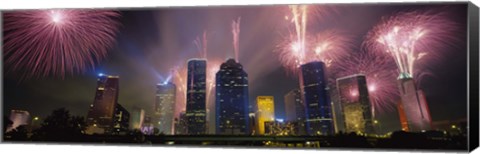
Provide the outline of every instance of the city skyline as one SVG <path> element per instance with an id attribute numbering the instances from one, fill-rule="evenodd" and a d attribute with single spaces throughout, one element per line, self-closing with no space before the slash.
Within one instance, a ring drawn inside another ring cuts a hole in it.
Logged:
<path id="1" fill-rule="evenodd" d="M 165 20 L 175 17 L 186 17 L 182 11 L 166 10 L 159 13 L 152 11 L 123 11 L 123 16 L 122 22 L 125 26 L 117 38 L 118 42 L 106 62 L 102 62 L 96 70 L 91 70 L 84 74 L 62 80 L 56 79 L 38 79 L 21 81 L 18 88 L 13 85 L 17 83 L 14 75 L 8 73 L 5 77 L 6 89 L 10 87 L 13 91 L 6 91 L 9 95 L 3 103 L 10 109 L 32 110 L 33 115 L 43 117 L 56 108 L 65 106 L 77 115 L 85 115 L 89 104 L 91 104 L 93 96 L 92 87 L 92 81 L 98 73 L 114 74 L 120 76 L 122 81 L 119 97 L 119 102 L 129 110 L 134 106 L 140 106 L 144 109 L 149 110 L 148 106 L 154 102 L 152 95 L 139 94 L 134 91 L 154 94 L 155 84 L 163 82 L 167 80 L 171 68 L 178 65 L 186 65 L 186 59 L 198 57 L 190 40 L 198 35 L 205 29 L 215 29 L 210 27 L 208 22 L 201 26 L 193 28 L 186 26 L 187 32 L 179 32 L 178 36 L 165 34 L 159 30 L 160 36 L 153 36 L 145 31 L 139 33 L 127 32 L 140 26 L 135 22 L 144 22 L 133 18 L 142 15 L 147 15 L 147 18 L 159 18 Z M 274 17 L 275 23 L 283 23 L 283 15 L 274 15 L 265 12 L 270 7 L 235 7 L 240 13 L 229 13 L 213 27 L 219 27 L 209 41 L 214 42 L 211 46 L 213 53 L 209 53 L 209 63 L 212 56 L 218 59 L 226 59 L 234 56 L 230 41 L 221 41 L 231 37 L 229 31 L 230 20 L 237 19 L 237 16 L 241 16 L 240 51 L 245 51 L 246 53 L 239 52 L 239 62 L 244 65 L 245 70 L 249 74 L 250 95 L 248 102 L 252 104 L 257 96 L 264 95 L 270 95 L 274 96 L 276 118 L 285 118 L 285 112 L 283 96 L 290 90 L 298 87 L 298 79 L 286 75 L 284 69 L 280 66 L 271 67 L 277 60 L 273 58 L 265 58 L 274 55 L 270 47 L 265 47 L 256 43 L 250 33 L 254 33 L 258 25 L 249 25 L 250 21 L 254 20 L 253 14 L 243 13 L 242 9 L 260 12 L 264 18 Z M 441 81 L 448 81 L 456 79 L 462 82 L 458 77 L 453 76 L 445 77 L 441 72 L 436 74 L 441 78 L 422 82 L 427 99 L 433 99 L 431 106 L 433 120 L 454 120 L 464 118 L 466 113 L 466 107 L 454 107 L 459 111 L 452 117 L 443 117 L 440 112 L 450 109 L 458 100 L 443 100 L 435 96 L 441 96 L 443 90 L 432 90 L 433 85 Z M 46 104 L 42 111 L 36 111 L 28 107 L 33 103 L 32 99 L 18 97 L 18 92 L 24 92 Z M 54 93 L 52 94 L 46 92 L 38 93 L 38 88 L 28 89 L 29 87 L 39 85 L 38 87 L 45 88 L 51 85 L 56 89 L 68 88 L 58 93 L 68 94 L 61 97 Z M 400 124 L 397 120 L 388 124 L 388 120 L 383 119 L 379 120 L 385 123 L 384 130 L 394 130 L 391 128 L 400 128 Z M 137 40 L 131 38 L 141 37 L 142 34 L 161 41 L 163 46 L 157 47 L 151 44 L 156 41 L 145 40 L 141 38 Z M 202 8 L 178 8 L 187 12 L 203 12 Z M 175 25 L 184 26 L 182 21 L 175 21 L 175 24 L 158 28 L 165 31 Z M 389 119 L 398 119 L 398 112 L 392 111 L 382 115 L 394 117 Z M 264 49 L 255 56 L 247 56 L 252 52 L 259 52 L 251 47 L 255 45 L 257 49 Z M 153 25 L 162 25 L 159 23 L 145 24 L 145 29 L 155 29 Z M 164 60 L 175 59 L 173 62 L 163 65 L 162 60 L 156 60 L 155 58 Z M 422 6 L 404 6 L 395 9 L 404 8 L 422 8 Z M 50 100 L 54 102 L 75 102 L 70 104 L 44 102 Z M 444 66 L 450 67 L 454 70 L 464 65 L 453 64 L 457 66 Z M 379 6 L 362 6 L 361 10 L 366 10 L 370 7 L 381 7 Z M 272 34 L 270 41 L 276 40 L 277 36 Z M 277 9 L 281 10 L 281 6 L 272 6 L 271 9 Z M 374 15 L 377 17 L 369 20 L 375 21 L 379 20 L 379 15 Z M 461 92 L 458 92 L 458 99 L 467 99 L 461 97 Z M 376 12 L 389 12 L 386 8 Z M 459 84 L 450 86 L 459 87 L 466 85 Z M 453 6 L 455 10 L 463 7 Z M 217 50 L 228 50 L 222 53 Z M 218 8 L 218 12 L 226 11 Z M 148 80 L 142 81 L 142 76 Z M 178 110 L 174 117 L 178 117 Z M 182 40 L 178 43 L 175 39 Z M 169 48 L 179 48 L 181 49 L 167 49 Z M 432 7 L 427 5 L 423 8 Z M 114 50 L 123 51 L 119 53 Z M 140 82 L 139 86 L 134 84 Z M 171 46 L 177 43 L 176 47 Z M 222 46 L 217 44 L 227 44 Z M 164 50 L 167 54 L 162 54 Z M 457 61 L 462 61 L 459 57 Z M 79 92 L 75 90 L 79 87 Z M 133 76 L 136 74 L 141 77 Z M 219 25 L 228 25 L 223 27 Z M 261 31 L 265 29 L 260 27 Z M 445 102 L 439 104 L 436 102 Z M 184 51 L 179 52 L 174 50 Z M 392 8 L 396 7 L 386 6 Z"/>

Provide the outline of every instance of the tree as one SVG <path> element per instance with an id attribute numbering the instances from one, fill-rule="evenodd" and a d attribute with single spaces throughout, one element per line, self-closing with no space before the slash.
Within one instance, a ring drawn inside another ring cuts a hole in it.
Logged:
<path id="1" fill-rule="evenodd" d="M 46 118 L 39 129 L 35 130 L 32 137 L 33 140 L 48 141 L 79 141 L 84 133 L 86 126 L 85 121 L 83 117 L 73 116 L 70 115 L 69 111 L 64 108 L 60 108 L 53 111 L 51 115 Z"/>
<path id="2" fill-rule="evenodd" d="M 11 131 L 5 134 L 6 136 L 10 136 L 11 137 L 7 140 L 18 141 L 27 141 L 28 139 L 28 134 L 27 136 L 28 131 L 25 125 L 21 125 Z"/>

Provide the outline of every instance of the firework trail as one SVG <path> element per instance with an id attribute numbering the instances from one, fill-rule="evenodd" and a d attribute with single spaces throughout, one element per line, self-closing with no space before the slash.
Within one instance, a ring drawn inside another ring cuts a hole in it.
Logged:
<path id="1" fill-rule="evenodd" d="M 425 64 L 430 63 L 429 60 L 433 60 L 441 55 L 441 49 L 447 46 L 454 45 L 455 39 L 455 32 L 456 27 L 454 23 L 446 18 L 445 13 L 434 12 L 430 10 L 431 11 L 422 11 L 402 12 L 388 18 L 383 18 L 383 20 L 368 33 L 366 39 L 363 44 L 368 50 L 387 53 L 393 57 L 397 65 L 398 71 L 403 77 L 422 77 L 420 73 L 424 70 L 415 67 L 424 65 L 418 63 L 422 63 Z"/>
<path id="2" fill-rule="evenodd" d="M 240 26 L 240 22 L 241 18 L 239 17 L 238 16 L 237 20 L 233 20 L 231 26 L 232 26 L 233 42 L 234 49 L 235 59 L 238 63 L 239 60 L 239 55 L 238 57 L 239 51 L 239 42 Z"/>
<path id="3" fill-rule="evenodd" d="M 4 43 L 3 47 L 7 68 L 11 71 L 20 72 L 23 78 L 38 77 L 44 77 L 49 75 L 60 76 L 62 79 L 67 73 L 71 74 L 80 72 L 84 72 L 87 68 L 93 68 L 95 63 L 106 57 L 108 50 L 113 46 L 118 28 L 119 24 L 116 19 L 121 16 L 118 12 L 101 10 L 37 10 L 33 11 L 15 11 L 4 13 L 3 17 L 4 21 Z"/>
<path id="4" fill-rule="evenodd" d="M 396 72 L 395 70 L 396 66 L 391 57 L 387 55 L 381 53 L 375 52 L 369 52 L 361 51 L 363 52 L 353 53 L 349 57 L 343 58 L 341 63 L 337 63 L 332 66 L 334 71 L 331 71 L 331 74 L 335 79 L 356 74 L 361 74 L 365 75 L 368 89 L 369 93 L 369 98 L 372 105 L 373 113 L 377 113 L 382 114 L 395 109 L 396 101 L 398 98 L 398 91 L 396 83 Z M 338 97 L 338 93 L 333 92 L 334 97 Z M 352 95 L 356 94 L 353 91 Z"/>
<path id="5" fill-rule="evenodd" d="M 207 31 L 204 31 L 202 37 L 197 37 L 194 41 L 194 43 L 197 49 L 200 54 L 201 58 L 207 58 L 208 41 L 207 36 Z"/>
<path id="6" fill-rule="evenodd" d="M 284 39 L 277 44 L 276 49 L 279 55 L 279 58 L 283 66 L 287 70 L 287 74 L 295 76 L 298 75 L 299 66 L 303 64 L 315 61 L 323 61 L 327 67 L 331 66 L 337 58 L 347 55 L 349 51 L 353 48 L 352 43 L 353 41 L 351 37 L 342 32 L 333 29 L 325 30 L 318 32 L 309 32 L 307 35 L 308 14 L 314 14 L 311 16 L 324 16 L 330 13 L 326 10 L 334 10 L 333 7 L 308 7 L 308 5 L 290 5 L 289 8 L 291 13 L 291 17 L 285 16 L 286 21 L 290 19 L 294 26 L 288 29 L 289 33 Z"/>
<path id="7" fill-rule="evenodd" d="M 297 52 L 294 54 L 297 55 L 297 63 L 303 63 L 304 54 L 305 50 L 305 45 L 307 22 L 307 5 L 292 5 L 288 7 L 291 9 L 292 15 L 292 21 L 295 25 L 296 39 L 292 45 L 293 49 L 293 52 Z"/>

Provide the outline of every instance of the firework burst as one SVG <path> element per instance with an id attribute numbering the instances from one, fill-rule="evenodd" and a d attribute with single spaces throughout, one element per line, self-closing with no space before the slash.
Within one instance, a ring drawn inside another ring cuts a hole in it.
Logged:
<path id="1" fill-rule="evenodd" d="M 283 66 L 287 69 L 289 73 L 297 74 L 299 66 L 306 63 L 316 61 L 322 61 L 326 64 L 327 68 L 331 66 L 338 59 L 349 54 L 349 52 L 352 48 L 352 39 L 346 34 L 336 30 L 326 30 L 316 34 L 312 36 L 306 36 L 305 42 L 304 44 L 297 41 L 298 40 L 294 35 L 290 35 L 282 42 L 277 45 L 277 51 L 279 51 L 280 60 Z"/>
<path id="2" fill-rule="evenodd" d="M 67 73 L 71 74 L 80 72 L 84 72 L 88 68 L 93 68 L 96 62 L 98 62 L 106 56 L 108 49 L 112 47 L 114 43 L 119 24 L 116 19 L 121 15 L 117 12 L 113 11 L 95 10 L 37 10 L 33 11 L 16 11 L 4 13 L 3 17 L 4 19 L 4 43 L 3 48 L 7 70 L 22 73 L 22 77 L 44 77 L 50 75 L 59 76 L 63 78 Z"/>
<path id="3" fill-rule="evenodd" d="M 404 77 L 420 77 L 423 70 L 417 67 L 427 63 L 441 55 L 442 48 L 446 47 L 446 45 L 454 45 L 455 35 L 455 23 L 454 23 L 446 18 L 445 13 L 437 13 L 439 12 L 429 11 L 422 11 L 402 12 L 388 18 L 383 18 L 383 20 L 369 32 L 363 45 L 370 50 L 374 52 L 376 51 L 385 52 L 394 57 L 400 75 Z"/>

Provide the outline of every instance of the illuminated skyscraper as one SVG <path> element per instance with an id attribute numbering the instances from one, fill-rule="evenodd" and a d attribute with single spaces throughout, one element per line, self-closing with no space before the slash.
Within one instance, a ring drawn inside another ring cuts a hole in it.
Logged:
<path id="1" fill-rule="evenodd" d="M 131 113 L 130 122 L 130 129 L 134 130 L 135 129 L 140 130 L 142 125 L 145 118 L 145 111 L 143 109 L 136 107 L 134 107 Z"/>
<path id="2" fill-rule="evenodd" d="M 258 96 L 257 99 L 257 109 L 256 116 L 255 116 L 257 120 L 257 127 L 256 134 L 259 135 L 264 135 L 265 133 L 265 122 L 271 122 L 275 121 L 274 106 L 274 97 L 272 96 Z"/>
<path id="3" fill-rule="evenodd" d="M 202 134 L 206 134 L 206 69 L 207 61 L 203 59 L 189 59 L 188 62 L 188 66 L 187 89 L 187 93 L 186 116 L 188 120 L 188 134 L 193 135 Z"/>
<path id="4" fill-rule="evenodd" d="M 233 59 L 229 59 L 224 63 L 220 66 L 220 70 L 216 74 L 216 105 L 215 103 L 216 111 L 216 134 L 249 134 L 248 111 L 248 76 L 244 70 L 241 64 L 237 63 Z"/>
<path id="5" fill-rule="evenodd" d="M 9 116 L 10 120 L 14 123 L 9 127 L 7 128 L 7 132 L 11 131 L 11 130 L 15 129 L 20 126 L 24 125 L 26 126 L 30 125 L 30 113 L 28 111 L 18 110 L 11 110 L 10 117 Z"/>
<path id="6" fill-rule="evenodd" d="M 164 83 L 160 84 L 157 84 L 157 88 L 155 100 L 155 107 L 154 107 L 156 119 L 157 124 L 156 125 L 160 132 L 162 132 L 165 134 L 169 135 L 173 135 L 174 133 L 173 129 L 175 105 L 176 91 L 176 86 L 172 83 Z"/>
<path id="7" fill-rule="evenodd" d="M 432 126 L 431 125 L 431 121 L 430 112 L 424 95 L 422 91 L 417 89 L 414 79 L 407 74 L 402 73 L 398 79 L 398 83 L 400 91 L 401 102 L 398 107 L 403 109 L 404 115 L 400 112 L 400 117 L 405 119 L 404 123 L 408 126 L 408 131 L 417 132 L 424 130 L 431 130 Z"/>
<path id="8" fill-rule="evenodd" d="M 344 77 L 336 79 L 338 93 L 340 98 L 340 103 L 344 122 L 345 126 L 345 132 L 350 133 L 350 132 L 363 133 L 371 134 L 374 133 L 372 114 L 372 110 L 369 98 L 369 95 L 365 75 L 359 74 Z"/>
<path id="9" fill-rule="evenodd" d="M 328 93 L 327 80 L 325 70 L 325 63 L 318 61 L 312 62 L 301 65 L 301 76 L 300 81 L 303 94 L 303 99 L 305 104 L 306 114 L 306 121 L 307 133 L 310 135 L 333 135 L 335 130 L 334 125 L 330 98 Z"/>
<path id="10" fill-rule="evenodd" d="M 301 92 L 299 89 L 293 89 L 284 96 L 286 120 L 286 122 L 291 123 L 295 123 L 295 134 L 300 135 L 304 135 L 305 133 L 305 106 L 302 99 Z"/>
<path id="11" fill-rule="evenodd" d="M 108 134 L 112 132 L 112 128 L 115 110 L 118 101 L 119 85 L 119 76 L 114 76 L 99 74 L 97 81 L 97 84 L 95 96 L 93 104 L 90 105 L 90 109 L 88 113 L 87 118 L 86 125 L 87 123 L 87 129 L 86 133 L 91 134 L 95 133 L 104 134 L 104 133 Z"/>

